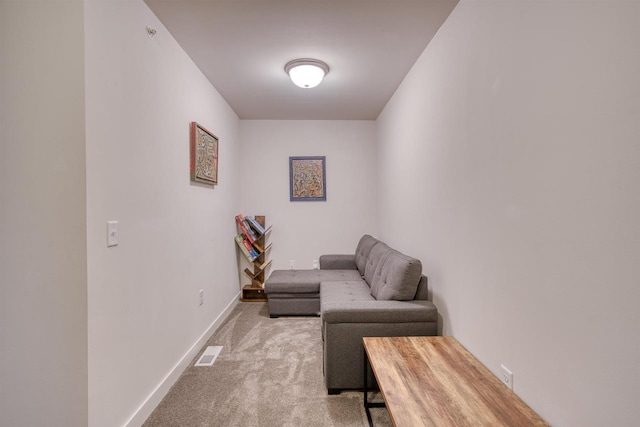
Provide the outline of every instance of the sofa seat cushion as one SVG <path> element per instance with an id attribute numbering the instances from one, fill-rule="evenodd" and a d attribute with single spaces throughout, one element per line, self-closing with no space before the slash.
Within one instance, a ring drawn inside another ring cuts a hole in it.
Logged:
<path id="1" fill-rule="evenodd" d="M 319 294 L 320 284 L 322 281 L 361 280 L 358 270 L 274 270 L 265 283 L 265 293 L 269 295 L 282 293 L 287 294 L 303 294 L 307 293 L 314 294 Z"/>
<path id="2" fill-rule="evenodd" d="M 320 289 L 320 314 L 324 324 L 324 315 L 325 311 L 329 311 L 331 307 L 337 304 L 357 304 L 363 301 L 371 301 L 375 302 L 375 299 L 371 296 L 370 289 L 364 280 L 360 279 L 361 280 L 330 282 L 322 282 Z M 322 329 L 324 335 L 324 326 Z"/>
<path id="3" fill-rule="evenodd" d="M 376 324 L 380 325 L 385 324 L 416 324 L 437 323 L 437 310 L 431 301 L 377 301 L 372 299 L 371 301 L 348 301 L 325 303 L 321 300 L 321 315 L 323 328 L 327 322 L 332 324 L 343 323 L 361 323 Z"/>
<path id="4" fill-rule="evenodd" d="M 374 301 L 375 299 L 371 296 L 369 287 L 361 278 L 360 280 L 348 281 L 332 281 L 322 282 L 320 289 L 321 306 L 322 305 L 338 302 L 351 301 Z"/>
<path id="5" fill-rule="evenodd" d="M 270 293 L 270 297 L 272 300 L 277 298 L 282 300 L 293 299 L 320 299 L 319 293 Z"/>
<path id="6" fill-rule="evenodd" d="M 361 275 L 358 270 L 315 270 L 320 272 L 321 282 L 330 281 L 362 281 Z"/>
<path id="7" fill-rule="evenodd" d="M 433 322 L 437 321 L 437 311 L 434 305 L 428 301 L 378 301 L 371 296 L 369 287 L 364 281 L 322 282 L 320 289 L 321 315 L 323 322 L 336 323 L 410 323 Z"/>

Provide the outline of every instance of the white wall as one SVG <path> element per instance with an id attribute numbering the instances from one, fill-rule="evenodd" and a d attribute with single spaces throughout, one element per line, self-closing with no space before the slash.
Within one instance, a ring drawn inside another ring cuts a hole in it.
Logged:
<path id="1" fill-rule="evenodd" d="M 0 140 L 0 253 L 0 426 L 87 426 L 87 351 L 85 167 L 83 1 L 4 1 L 0 2 Z"/>
<path id="2" fill-rule="evenodd" d="M 640 2 L 506 1 L 462 1 L 437 34 L 378 119 L 380 236 L 396 248 L 421 257 L 435 300 L 444 318 L 444 334 L 453 334 L 495 373 L 502 362 L 514 372 L 515 391 L 551 424 L 561 426 L 632 426 L 640 416 L 638 386 L 640 375 L 640 322 L 638 278 L 640 274 L 640 79 Z"/>
<path id="3" fill-rule="evenodd" d="M 239 294 L 233 236 L 235 232 L 234 216 L 239 206 L 239 119 L 143 2 L 131 1 L 88 1 L 86 6 L 87 226 L 89 291 L 89 423 L 93 427 L 122 425 L 133 415 L 130 425 L 140 425 L 191 356 L 193 348 L 229 305 L 236 301 Z M 219 184 L 213 188 L 191 184 L 189 176 L 189 123 L 195 120 L 219 137 Z M 112 248 L 106 248 L 106 223 L 109 219 L 119 221 L 120 245 Z M 145 28 L 148 24 L 158 30 L 155 39 L 148 39 Z M 205 305 L 199 306 L 199 289 L 204 289 Z"/>
<path id="4" fill-rule="evenodd" d="M 325 253 L 354 253 L 359 238 L 366 233 L 376 235 L 376 175 L 375 134 L 376 126 L 374 121 L 272 121 L 242 120 L 241 125 L 242 155 L 243 161 L 241 183 L 242 193 L 241 200 L 242 214 L 264 214 L 268 225 L 274 226 L 270 239 L 273 244 L 271 253 L 272 269 L 289 269 L 289 260 L 296 260 L 296 268 L 311 268 L 313 260 Z M 291 202 L 289 188 L 289 156 L 326 156 L 327 201 Z"/>

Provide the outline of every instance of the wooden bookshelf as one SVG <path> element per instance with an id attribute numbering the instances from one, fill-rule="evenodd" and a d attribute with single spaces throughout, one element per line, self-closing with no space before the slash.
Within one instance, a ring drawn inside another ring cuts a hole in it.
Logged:
<path id="1" fill-rule="evenodd" d="M 266 241 L 272 227 L 265 228 L 265 216 L 255 216 L 255 220 L 264 230 L 263 234 L 253 228 L 250 221 L 246 220 L 242 226 L 240 221 L 236 218 L 239 230 L 242 235 L 246 237 L 245 244 L 247 240 L 251 241 L 250 244 L 257 256 L 247 255 L 243 250 L 239 251 L 244 258 L 252 264 L 250 269 L 245 267 L 243 271 L 252 283 L 242 286 L 242 301 L 267 302 L 267 297 L 264 291 L 265 274 L 267 269 L 271 264 L 271 260 L 267 257 L 272 245 Z M 255 231 L 254 235 L 246 236 L 250 232 Z M 251 230 L 246 229 L 251 226 Z"/>
<path id="2" fill-rule="evenodd" d="M 263 288 L 259 287 L 254 287 L 251 285 L 245 285 L 242 290 L 242 295 L 241 300 L 245 302 L 267 302 L 267 297 L 265 293 Z"/>

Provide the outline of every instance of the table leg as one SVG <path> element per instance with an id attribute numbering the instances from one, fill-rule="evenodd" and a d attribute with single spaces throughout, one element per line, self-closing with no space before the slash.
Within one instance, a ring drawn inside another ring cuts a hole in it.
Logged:
<path id="1" fill-rule="evenodd" d="M 368 368 L 369 363 L 367 354 L 365 349 L 363 349 L 364 353 L 363 361 L 364 369 L 364 384 L 363 386 L 364 394 L 363 398 L 364 402 L 364 406 L 368 421 L 369 427 L 373 427 L 373 423 L 369 407 L 370 408 L 377 407 L 375 408 L 386 407 L 386 404 L 383 402 L 368 402 Z"/>

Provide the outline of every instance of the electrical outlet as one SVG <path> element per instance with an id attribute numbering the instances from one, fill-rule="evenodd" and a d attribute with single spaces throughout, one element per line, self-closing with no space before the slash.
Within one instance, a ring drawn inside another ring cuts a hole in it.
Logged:
<path id="1" fill-rule="evenodd" d="M 289 269 L 291 270 L 295 268 L 295 260 L 290 260 L 289 263 Z"/>
<path id="2" fill-rule="evenodd" d="M 319 264 L 318 260 L 315 260 L 314 258 L 313 263 L 313 269 L 319 269 Z"/>
<path id="3" fill-rule="evenodd" d="M 199 305 L 203 305 L 204 301 L 204 291 L 202 288 L 199 292 Z"/>
<path id="4" fill-rule="evenodd" d="M 501 365 L 501 375 L 500 379 L 509 389 L 513 390 L 513 374 L 508 368 L 503 365 Z"/>

